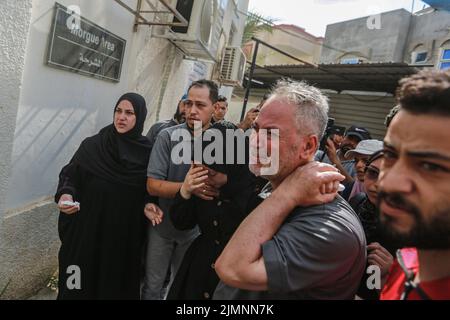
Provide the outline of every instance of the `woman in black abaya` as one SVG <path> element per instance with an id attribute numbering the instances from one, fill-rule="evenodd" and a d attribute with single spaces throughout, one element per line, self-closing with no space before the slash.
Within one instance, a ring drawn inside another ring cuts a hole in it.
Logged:
<path id="1" fill-rule="evenodd" d="M 68 165 L 63 168 L 59 177 L 59 184 L 55 198 L 60 210 L 58 229 L 62 244 L 59 253 L 59 288 L 58 299 L 140 299 L 140 261 L 144 235 L 144 207 L 148 199 L 146 188 L 146 173 L 150 152 L 149 140 L 141 135 L 147 112 L 144 97 L 134 93 L 127 93 L 119 99 L 114 109 L 114 123 L 100 130 L 98 134 L 84 140 Z M 65 204 L 66 201 L 79 202 L 79 204 Z"/>

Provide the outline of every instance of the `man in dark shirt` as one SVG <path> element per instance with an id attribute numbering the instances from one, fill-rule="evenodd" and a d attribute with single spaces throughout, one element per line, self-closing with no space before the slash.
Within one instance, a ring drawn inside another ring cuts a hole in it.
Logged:
<path id="1" fill-rule="evenodd" d="M 219 95 L 218 100 L 215 104 L 214 107 L 214 112 L 212 116 L 211 122 L 212 124 L 225 120 L 225 116 L 228 110 L 228 105 L 227 98 L 221 95 Z"/>
<path id="2" fill-rule="evenodd" d="M 163 287 L 168 269 L 170 266 L 172 281 L 181 262 L 185 252 L 198 233 L 197 229 L 182 231 L 175 229 L 168 216 L 173 200 L 180 189 L 190 166 L 190 153 L 191 139 L 194 133 L 195 124 L 199 124 L 202 131 L 210 127 L 211 118 L 214 109 L 213 105 L 217 101 L 218 91 L 217 85 L 213 82 L 208 80 L 200 80 L 191 84 L 186 101 L 186 122 L 182 124 L 164 130 L 160 132 L 153 147 L 149 162 L 147 174 L 147 190 L 150 195 L 158 197 L 160 211 L 155 214 L 149 213 L 149 218 L 154 226 L 151 226 L 149 231 L 146 264 L 146 275 L 142 292 L 142 299 L 151 300 L 164 298 L 165 293 Z M 208 196 L 210 192 L 215 193 L 214 188 L 207 187 L 202 191 L 197 189 L 195 195 L 199 197 Z M 172 151 L 183 144 L 186 148 L 181 148 L 183 155 Z M 188 152 L 188 161 L 183 161 L 184 152 Z"/>
<path id="3" fill-rule="evenodd" d="M 181 99 L 178 104 L 177 109 L 172 119 L 160 121 L 152 125 L 146 136 L 151 141 L 151 148 L 154 144 L 158 135 L 162 130 L 181 124 L 185 122 L 185 100 L 187 99 L 187 95 L 184 95 Z"/>
<path id="4" fill-rule="evenodd" d="M 353 210 L 341 197 L 336 195 L 338 184 L 345 178 L 329 165 L 312 162 L 327 123 L 328 101 L 318 89 L 301 82 L 280 81 L 253 124 L 255 131 L 251 136 L 250 168 L 254 174 L 266 177 L 271 182 L 263 191 L 264 200 L 242 223 L 216 262 L 216 270 L 223 283 L 218 285 L 214 299 L 353 299 L 364 271 L 366 256 L 366 243 L 362 226 Z"/>

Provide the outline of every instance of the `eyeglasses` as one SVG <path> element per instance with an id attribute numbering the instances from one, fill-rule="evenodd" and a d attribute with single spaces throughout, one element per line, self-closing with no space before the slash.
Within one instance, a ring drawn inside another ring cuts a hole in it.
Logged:
<path id="1" fill-rule="evenodd" d="M 367 166 L 365 169 L 365 177 L 369 179 L 374 181 L 378 179 L 379 175 L 379 169 L 375 168 L 376 167 Z"/>

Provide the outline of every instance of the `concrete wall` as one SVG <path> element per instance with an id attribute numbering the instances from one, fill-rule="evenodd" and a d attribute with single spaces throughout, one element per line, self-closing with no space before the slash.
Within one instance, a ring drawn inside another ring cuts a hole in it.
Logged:
<path id="1" fill-rule="evenodd" d="M 7 286 L 7 289 L 4 294 L 0 299 L 17 299 L 26 298 L 33 294 L 46 285 L 51 275 L 55 272 L 57 265 L 57 254 L 59 247 L 59 241 L 56 228 L 57 224 L 57 209 L 51 198 L 47 200 L 34 203 L 22 209 L 6 212 L 0 231 L 0 291 Z"/>
<path id="2" fill-rule="evenodd" d="M 26 48 L 26 41 L 29 30 L 31 15 L 31 0 L 27 1 L 22 1 L 18 3 L 13 0 L 9 0 L 0 2 L 0 28 L 1 32 L 0 39 L 0 115 L 0 188 L 0 226 L 2 219 L 5 205 L 10 169 L 16 119 L 20 96 L 20 88 L 25 58 Z"/>
<path id="3" fill-rule="evenodd" d="M 111 123 L 114 105 L 120 95 L 127 91 L 136 91 L 146 98 L 149 111 L 146 128 L 156 120 L 170 118 L 173 114 L 179 99 L 186 90 L 190 75 L 193 71 L 194 62 L 183 60 L 183 55 L 166 40 L 151 37 L 151 30 L 146 26 L 140 26 L 135 34 L 132 30 L 134 16 L 110 0 L 102 0 L 95 3 L 87 0 L 77 1 L 60 1 L 62 5 L 76 4 L 80 6 L 82 15 L 117 35 L 127 40 L 120 83 L 112 83 L 48 67 L 44 64 L 49 30 L 52 21 L 54 1 L 49 0 L 34 0 L 33 11 L 27 49 L 28 54 L 25 61 L 19 108 L 17 116 L 12 163 L 12 173 L 5 205 L 6 211 L 25 206 L 53 193 L 56 186 L 56 174 L 68 160 L 84 138 L 93 134 L 103 127 Z"/>
<path id="4" fill-rule="evenodd" d="M 227 114 L 226 119 L 234 123 L 240 123 L 240 117 L 242 112 L 244 99 L 245 95 L 245 89 L 237 89 L 233 92 L 233 96 L 229 104 L 229 110 Z M 246 111 L 250 110 L 252 108 L 257 106 L 260 102 L 265 93 L 266 93 L 270 90 L 258 89 L 251 89 L 249 99 L 247 104 Z"/>
<path id="5" fill-rule="evenodd" d="M 30 25 L 32 0 L 16 2 L 18 1 L 9 0 L 0 2 L 0 28 L 1 32 L 0 39 L 0 127 L 0 234 L 0 293 L 12 281 L 10 275 L 4 272 L 11 267 L 5 263 L 5 256 L 12 256 L 16 255 L 15 250 L 9 245 L 11 238 L 4 238 L 5 230 L 9 229 L 10 219 L 5 218 L 5 204 L 11 170 L 10 166 L 13 149 L 14 135 L 17 113 L 20 101 L 20 86 L 21 88 L 26 52 L 26 42 Z"/>
<path id="6" fill-rule="evenodd" d="M 346 55 L 350 55 L 361 56 L 371 62 L 402 62 L 410 23 L 411 14 L 403 9 L 387 12 L 381 14 L 381 28 L 372 30 L 368 28 L 367 23 L 368 17 L 361 18 L 333 24 L 327 26 L 326 34 L 321 57 L 321 63 L 339 63 L 341 58 Z"/>
<path id="7" fill-rule="evenodd" d="M 196 70 L 196 62 L 185 60 L 183 54 L 166 40 L 152 37 L 153 27 L 139 26 L 137 32 L 133 32 L 134 16 L 112 0 L 58 0 L 63 6 L 78 5 L 81 10 L 81 15 L 127 41 L 120 82 L 113 83 L 49 67 L 45 64 L 47 47 L 54 9 L 54 1 L 46 0 L 12 1 L 0 1 L 0 30 L 5 30 L 0 37 L 0 94 L 2 98 L 0 104 L 0 198 L 0 292 L 9 283 L 3 298 L 21 298 L 29 296 L 40 289 L 56 268 L 59 243 L 57 236 L 57 211 L 52 199 L 56 186 L 59 171 L 70 159 L 83 139 L 96 133 L 103 127 L 112 122 L 113 108 L 119 96 L 128 91 L 138 92 L 146 98 L 149 112 L 144 131 L 157 120 L 171 118 L 180 98 L 185 92 L 190 81 L 195 80 L 202 76 L 209 77 L 212 73 L 213 65 L 207 65 L 204 74 L 200 75 Z M 137 0 L 128 0 L 129 5 L 134 8 Z M 234 14 L 228 13 L 230 25 Z M 156 0 L 151 0 L 155 5 L 160 6 Z"/>
<path id="8" fill-rule="evenodd" d="M 428 8 L 413 15 L 403 9 L 397 10 L 381 14 L 381 29 L 370 30 L 367 26 L 367 17 L 357 19 L 329 25 L 328 24 L 320 63 L 339 63 L 342 57 L 358 56 L 366 58 L 368 62 L 399 62 L 412 63 L 411 56 L 418 47 L 420 52 L 428 51 L 428 59 L 422 64 L 433 65 L 438 65 L 442 51 L 442 47 L 450 42 L 450 13 L 446 11 L 435 11 Z"/>
<path id="9" fill-rule="evenodd" d="M 427 9 L 426 13 L 414 15 L 412 21 L 411 30 L 409 36 L 407 47 L 405 51 L 404 61 L 410 63 L 411 63 L 411 55 L 415 48 L 422 44 L 422 50 L 428 52 L 428 58 L 425 64 L 431 64 L 436 65 L 439 63 L 442 45 L 448 41 L 450 41 L 450 12 L 444 11 L 436 11 L 430 12 Z"/>
<path id="10" fill-rule="evenodd" d="M 56 186 L 55 174 L 70 158 L 84 137 L 94 134 L 99 129 L 111 122 L 115 102 L 120 95 L 128 90 L 129 66 L 129 59 L 133 45 L 133 36 L 131 26 L 132 16 L 124 10 L 115 10 L 114 6 L 104 0 L 95 4 L 91 1 L 59 1 L 64 5 L 76 4 L 80 6 L 82 16 L 91 20 L 115 34 L 127 40 L 121 78 L 119 83 L 108 82 L 48 67 L 44 64 L 53 14 L 54 0 L 35 0 L 33 4 L 31 27 L 27 44 L 27 54 L 25 62 L 21 95 L 16 127 L 12 166 L 12 173 L 6 205 L 7 211 L 22 206 L 51 194 Z"/>
<path id="11" fill-rule="evenodd" d="M 211 78 L 214 80 L 219 78 L 220 64 L 226 46 L 240 46 L 244 29 L 249 0 L 241 0 L 237 1 L 237 7 L 235 0 L 228 0 L 226 6 L 221 27 L 221 37 L 217 54 L 216 59 L 219 63 L 215 64 L 196 61 L 182 60 L 184 56 L 175 50 L 175 61 L 170 65 L 166 65 L 167 69 L 163 72 L 167 72 L 166 81 L 177 88 L 184 88 L 175 94 L 170 90 L 166 90 L 163 97 L 164 103 L 164 108 L 160 105 L 155 106 L 155 113 L 151 117 L 147 119 L 147 124 L 144 131 L 148 129 L 155 121 L 165 119 L 171 118 L 174 112 L 180 98 L 187 90 L 190 83 L 201 78 Z M 233 91 L 233 87 L 219 85 L 219 94 L 223 95 L 230 101 Z M 230 31 L 232 27 L 236 28 L 232 41 L 230 43 Z M 199 67 L 204 68 L 206 73 L 198 73 Z M 169 56 L 169 60 L 173 59 Z"/>
<path id="12" fill-rule="evenodd" d="M 272 33 L 266 32 L 262 32 L 256 37 L 292 55 L 297 58 L 301 59 L 310 63 L 318 63 L 320 59 L 321 49 L 322 44 L 321 40 L 309 35 L 305 32 L 295 31 L 295 29 L 302 29 L 294 26 L 290 27 L 290 26 L 285 27 L 282 25 L 274 28 Z M 299 62 L 277 52 L 265 46 L 259 46 L 257 63 L 260 65 L 274 65 L 299 64 Z"/>

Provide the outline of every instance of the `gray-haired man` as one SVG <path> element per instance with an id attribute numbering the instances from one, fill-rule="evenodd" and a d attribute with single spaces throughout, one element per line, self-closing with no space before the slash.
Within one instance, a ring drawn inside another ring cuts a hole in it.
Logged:
<path id="1" fill-rule="evenodd" d="M 353 299 L 365 268 L 366 254 L 366 243 L 363 229 L 354 211 L 337 193 L 337 185 L 345 178 L 329 165 L 312 162 L 327 123 L 328 102 L 318 89 L 299 82 L 280 81 L 254 123 L 255 130 L 250 143 L 259 147 L 261 132 L 267 131 L 267 147 L 270 151 L 270 161 L 279 153 L 279 165 L 277 171 L 266 174 L 265 170 L 271 163 L 263 164 L 257 156 L 250 168 L 257 175 L 263 175 L 269 180 L 273 191 L 242 223 L 215 264 L 216 270 L 223 283 L 217 287 L 214 299 Z"/>

